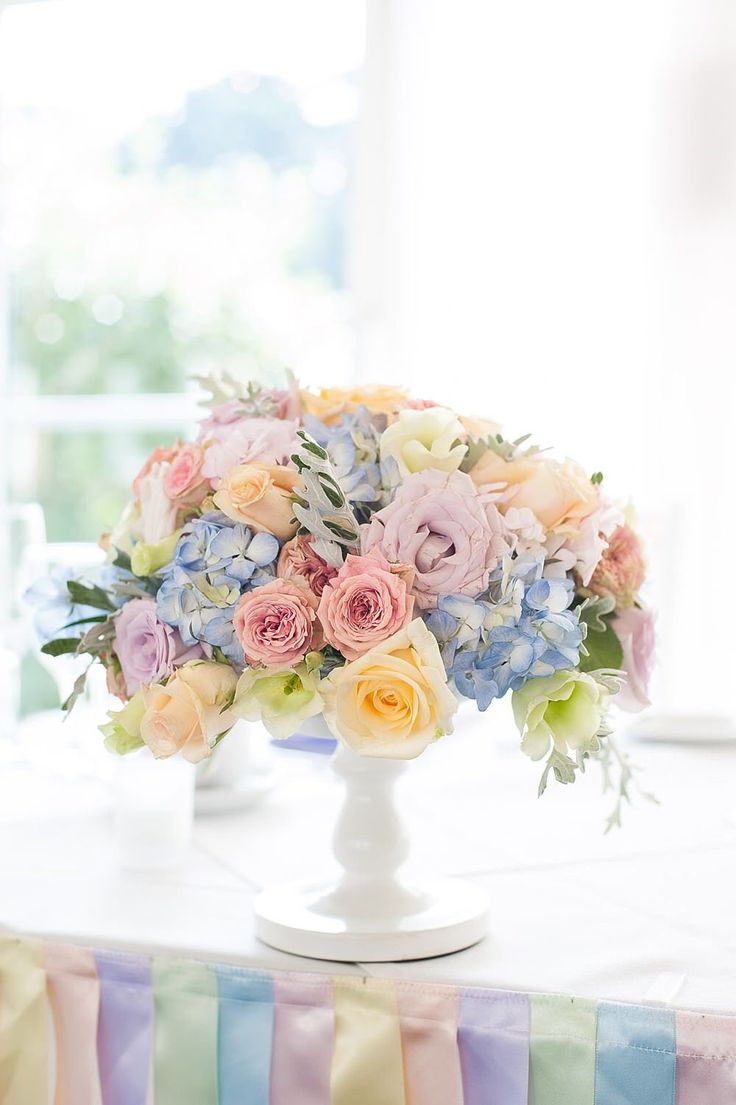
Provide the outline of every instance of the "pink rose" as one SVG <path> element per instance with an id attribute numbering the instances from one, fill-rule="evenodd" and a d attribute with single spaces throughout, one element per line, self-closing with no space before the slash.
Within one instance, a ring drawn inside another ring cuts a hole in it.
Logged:
<path id="1" fill-rule="evenodd" d="M 458 471 L 446 473 L 430 468 L 405 478 L 392 503 L 375 513 L 363 532 L 363 550 L 367 551 L 377 544 L 389 561 L 411 565 L 416 572 L 413 588 L 418 607 L 423 610 L 434 608 L 441 594 L 465 594 L 475 597 L 482 593 L 488 585 L 489 574 L 512 548 L 512 539 L 502 517 L 494 504 L 492 491 L 479 491 L 468 475 Z"/>
<path id="2" fill-rule="evenodd" d="M 337 575 L 337 569 L 325 562 L 313 549 L 313 535 L 296 536 L 284 544 L 279 555 L 276 571 L 277 577 L 287 579 L 295 576 L 304 578 L 312 591 L 319 599 L 327 583 Z"/>
<path id="3" fill-rule="evenodd" d="M 244 594 L 236 607 L 233 622 L 236 635 L 243 649 L 247 662 L 273 668 L 289 667 L 303 659 L 304 655 L 321 643 L 321 633 L 316 613 L 319 602 L 304 581 L 277 579 Z"/>
<path id="4" fill-rule="evenodd" d="M 648 694 L 650 680 L 655 660 L 655 620 L 653 612 L 647 608 L 634 606 L 618 611 L 612 622 L 612 626 L 623 648 L 623 657 L 622 666 L 627 678 L 615 699 L 617 705 L 628 712 L 638 712 L 651 704 Z"/>
<path id="5" fill-rule="evenodd" d="M 376 546 L 364 556 L 348 555 L 337 575 L 324 589 L 319 605 L 318 614 L 327 640 L 349 660 L 356 659 L 406 626 L 412 618 L 414 601 L 409 592 L 415 571 L 405 564 L 390 564 Z"/>
<path id="6" fill-rule="evenodd" d="M 211 481 L 214 488 L 231 468 L 246 463 L 261 463 L 267 465 L 286 464 L 300 442 L 296 439 L 297 421 L 268 418 L 255 418 L 249 417 L 221 428 L 207 445 L 201 474 Z"/>
<path id="7" fill-rule="evenodd" d="M 115 617 L 115 633 L 114 650 L 119 660 L 128 696 L 135 694 L 141 685 L 147 685 L 164 679 L 177 667 L 188 661 L 203 656 L 200 645 L 189 647 L 184 645 L 177 631 L 159 621 L 156 615 L 156 604 L 154 599 L 133 599 L 126 603 Z"/>
<path id="8" fill-rule="evenodd" d="M 169 498 L 183 504 L 198 505 L 210 490 L 209 484 L 202 473 L 204 451 L 200 445 L 189 443 L 181 447 L 171 461 L 165 477 L 164 486 Z"/>
<path id="9" fill-rule="evenodd" d="M 619 607 L 631 607 L 645 579 L 645 566 L 641 544 L 637 535 L 627 524 L 618 527 L 611 536 L 608 544 L 589 583 L 590 590 L 599 595 L 613 597 Z"/>

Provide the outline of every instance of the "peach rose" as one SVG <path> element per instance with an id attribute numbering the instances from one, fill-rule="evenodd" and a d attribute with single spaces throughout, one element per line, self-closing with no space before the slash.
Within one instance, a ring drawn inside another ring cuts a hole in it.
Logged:
<path id="1" fill-rule="evenodd" d="M 618 607 L 632 607 L 645 578 L 645 566 L 643 552 L 639 538 L 629 525 L 625 524 L 618 527 L 612 534 L 588 586 L 594 594 L 613 597 Z"/>
<path id="2" fill-rule="evenodd" d="M 237 673 L 229 665 L 205 661 L 192 661 L 179 668 L 168 680 L 166 684 L 153 684 L 142 689 L 145 710 L 140 726 L 140 736 L 156 758 L 166 758 L 180 752 L 186 760 L 196 763 L 209 756 L 218 736 L 229 730 L 237 719 L 227 706 L 233 697 L 237 681 Z"/>
<path id="3" fill-rule="evenodd" d="M 349 554 L 337 575 L 324 589 L 320 601 L 318 613 L 327 640 L 349 660 L 355 659 L 403 628 L 412 619 L 414 600 L 410 593 L 415 569 L 405 564 L 390 564 L 377 546 L 364 556 Z"/>
<path id="4" fill-rule="evenodd" d="M 272 582 L 255 588 L 243 595 L 236 607 L 233 619 L 235 633 L 249 664 L 261 664 L 269 668 L 289 667 L 301 661 L 306 654 L 321 644 L 322 636 L 316 613 L 318 600 L 303 580 L 276 579 Z"/>
<path id="5" fill-rule="evenodd" d="M 400 631 L 356 660 L 334 670 L 320 686 L 325 702 L 325 717 L 332 732 L 354 751 L 362 755 L 400 759 L 417 757 L 432 741 L 453 730 L 453 718 L 458 706 L 457 700 L 447 685 L 447 677 L 436 640 L 421 619 L 415 619 Z"/>
<path id="6" fill-rule="evenodd" d="M 305 579 L 312 592 L 319 598 L 322 594 L 325 586 L 337 573 L 337 568 L 326 563 L 313 549 L 313 535 L 305 534 L 294 538 L 284 544 L 278 558 L 276 573 L 279 578 L 289 579 L 295 576 Z"/>
<path id="7" fill-rule="evenodd" d="M 279 465 L 269 466 L 255 463 L 238 465 L 227 472 L 213 498 L 215 506 L 233 521 L 247 525 L 256 531 L 266 531 L 285 541 L 295 535 L 298 526 L 294 518 L 292 504 L 289 497 L 300 482 L 299 474 L 295 470 Z"/>
<path id="8" fill-rule="evenodd" d="M 189 443 L 182 446 L 172 459 L 165 476 L 164 487 L 169 498 L 182 504 L 198 505 L 210 490 L 209 482 L 202 474 L 204 451 L 200 445 Z"/>
<path id="9" fill-rule="evenodd" d="M 322 388 L 316 393 L 305 390 L 300 391 L 302 410 L 318 418 L 328 425 L 335 423 L 343 413 L 352 413 L 360 406 L 364 406 L 373 414 L 385 414 L 390 418 L 399 410 L 403 409 L 409 405 L 409 397 L 403 389 L 390 386 L 375 385 L 353 388 Z"/>
<path id="10" fill-rule="evenodd" d="M 510 494 L 496 504 L 502 512 L 510 505 L 520 509 L 529 508 L 547 530 L 581 520 L 595 511 L 599 501 L 598 491 L 580 465 L 568 459 L 562 462 L 538 456 L 522 457 L 516 460 L 506 461 L 489 449 L 481 457 L 469 474 L 478 487 L 494 484 L 506 484 Z"/>

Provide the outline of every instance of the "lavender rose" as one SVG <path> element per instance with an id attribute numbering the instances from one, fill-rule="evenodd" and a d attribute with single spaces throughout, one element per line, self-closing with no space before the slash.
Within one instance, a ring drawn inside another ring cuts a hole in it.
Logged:
<path id="1" fill-rule="evenodd" d="M 124 605 L 115 618 L 115 635 L 114 650 L 119 660 L 128 696 L 134 695 L 140 686 L 157 682 L 169 675 L 177 667 L 188 661 L 202 657 L 202 648 L 198 645 L 191 647 L 185 646 L 176 630 L 160 622 L 156 615 L 156 604 L 154 599 L 132 599 Z"/>
<path id="2" fill-rule="evenodd" d="M 612 626 L 621 643 L 623 650 L 622 668 L 626 676 L 626 681 L 615 698 L 615 702 L 620 708 L 629 712 L 638 712 L 651 704 L 648 693 L 655 655 L 655 619 L 652 611 L 643 607 L 628 607 L 618 611 L 612 622 Z"/>
<path id="3" fill-rule="evenodd" d="M 392 503 L 376 513 L 363 531 L 362 550 L 367 551 L 377 545 L 389 561 L 413 566 L 416 572 L 413 589 L 419 609 L 436 608 L 438 596 L 450 593 L 477 596 L 487 587 L 489 574 L 512 548 L 512 538 L 501 515 L 494 504 L 492 492 L 479 490 L 467 474 L 456 472 L 449 473 L 428 469 L 407 477 L 399 488 Z"/>

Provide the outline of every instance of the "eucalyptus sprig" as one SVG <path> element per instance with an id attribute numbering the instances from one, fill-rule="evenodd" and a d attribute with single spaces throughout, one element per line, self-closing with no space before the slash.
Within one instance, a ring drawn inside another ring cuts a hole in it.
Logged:
<path id="1" fill-rule="evenodd" d="M 292 455 L 292 459 L 300 474 L 302 486 L 292 497 L 295 516 L 300 525 L 300 532 L 312 534 L 314 538 L 313 546 L 316 553 L 332 566 L 338 567 L 343 563 L 345 553 L 359 549 L 360 530 L 358 522 L 341 485 L 327 451 L 303 430 L 298 430 L 297 435 L 301 442 L 299 452 Z"/>

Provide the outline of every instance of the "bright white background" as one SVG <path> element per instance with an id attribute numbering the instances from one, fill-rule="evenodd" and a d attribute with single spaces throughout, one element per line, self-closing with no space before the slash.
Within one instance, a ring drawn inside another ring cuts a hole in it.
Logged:
<path id="1" fill-rule="evenodd" d="M 295 208 L 269 201 L 254 220 L 251 189 L 233 193 L 236 211 L 242 209 L 242 232 L 234 244 L 230 285 L 241 280 L 237 262 L 258 242 L 247 281 L 270 292 L 247 301 L 277 349 L 309 382 L 384 379 L 504 423 L 604 471 L 609 489 L 637 502 L 648 541 L 661 629 L 661 662 L 657 703 L 661 708 L 732 713 L 730 686 L 736 655 L 727 600 L 736 529 L 733 505 L 736 335 L 732 305 L 736 259 L 736 11 L 728 0 L 626 0 L 616 5 L 568 0 L 509 4 L 494 0 L 379 0 L 309 3 L 127 3 L 44 0 L 0 17 L 0 79 L 7 125 L 20 117 L 11 105 L 54 104 L 65 127 L 70 173 L 93 143 L 111 144 L 138 122 L 179 109 L 185 92 L 237 71 L 282 76 L 294 87 L 306 120 L 350 118 L 349 216 L 343 232 L 347 283 L 336 292 L 276 277 L 273 259 L 286 241 L 284 212 Z M 74 403 L 17 394 L 18 367 L 7 357 L 0 386 L 14 401 L 0 407 L 8 443 L 8 421 L 73 420 Z M 189 400 L 167 399 L 152 415 L 150 402 L 128 394 L 126 426 L 160 423 L 162 440 L 190 409 Z M 192 299 L 223 279 L 192 250 L 188 268 L 177 262 Z M 338 180 L 328 167 L 291 186 L 297 207 Z M 89 413 L 97 428 L 121 415 L 116 396 Z M 208 239 L 206 223 L 178 225 L 178 243 Z M 77 110 L 98 84 L 105 89 L 105 110 Z M 17 229 L 5 206 L 4 235 L 9 251 Z M 103 243 L 111 231 L 102 206 L 97 233 Z M 344 76 L 360 72 L 356 103 Z M 38 150 L 7 152 L 6 157 L 38 159 Z M 0 474 L 0 498 L 18 494 Z"/>

